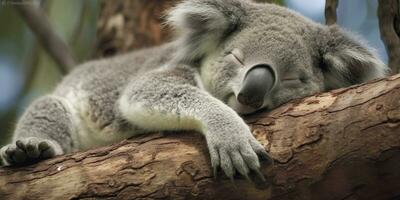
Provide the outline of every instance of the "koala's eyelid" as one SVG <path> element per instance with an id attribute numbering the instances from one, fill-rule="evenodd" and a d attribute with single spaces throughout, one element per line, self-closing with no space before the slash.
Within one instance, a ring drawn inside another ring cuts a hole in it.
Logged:
<path id="1" fill-rule="evenodd" d="M 286 77 L 282 79 L 283 81 L 290 80 L 300 80 L 300 78 L 296 77 Z"/>
<path id="2" fill-rule="evenodd" d="M 282 84 L 283 84 L 287 85 L 286 84 L 299 86 L 300 83 L 300 85 L 304 82 L 299 79 L 284 79 L 283 81 L 282 79 Z"/>
<path id="3" fill-rule="evenodd" d="M 301 80 L 297 78 L 294 78 L 290 79 L 282 79 L 282 81 L 299 81 Z"/>
<path id="4" fill-rule="evenodd" d="M 241 50 L 235 49 L 231 51 L 231 53 L 238 62 L 244 66 L 246 65 L 243 63 L 243 57 L 241 52 L 239 51 Z"/>
<path id="5" fill-rule="evenodd" d="M 244 63 L 234 54 L 232 54 L 235 59 L 242 65 L 244 66 Z"/>

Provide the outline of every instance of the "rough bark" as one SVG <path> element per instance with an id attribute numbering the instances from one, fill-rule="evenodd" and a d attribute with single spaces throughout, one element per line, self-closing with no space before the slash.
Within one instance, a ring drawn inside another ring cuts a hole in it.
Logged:
<path id="1" fill-rule="evenodd" d="M 99 37 L 97 48 L 98 49 L 97 56 L 99 57 L 110 56 L 132 50 L 161 44 L 169 39 L 171 30 L 167 27 L 162 25 L 162 17 L 167 13 L 165 12 L 180 0 L 164 0 L 160 2 L 159 0 L 134 1 L 128 0 L 116 0 L 114 1 L 102 1 L 102 7 L 100 17 L 98 23 L 98 39 Z"/>
<path id="2" fill-rule="evenodd" d="M 337 14 L 338 0 L 326 0 L 325 7 L 325 15 L 326 23 L 327 25 L 331 25 L 336 24 L 337 20 Z"/>
<path id="3" fill-rule="evenodd" d="M 262 171 L 269 182 L 253 184 L 239 177 L 232 183 L 221 175 L 217 180 L 213 180 L 210 169 L 209 159 L 204 139 L 195 133 L 183 133 L 155 134 L 127 140 L 115 145 L 59 157 L 28 167 L 0 169 L 0 198 L 5 199 L 185 199 L 323 199 L 400 199 L 400 74 L 377 82 L 334 91 L 291 102 L 269 113 L 263 113 L 247 118 L 255 136 L 265 147 L 276 161 L 274 165 L 262 165 Z"/>
<path id="4" fill-rule="evenodd" d="M 168 199 L 328 199 L 400 199 L 400 74 L 380 81 L 338 90 L 291 102 L 269 113 L 262 113 L 248 117 L 247 121 L 252 128 L 254 134 L 276 161 L 274 165 L 263 164 L 262 171 L 267 178 L 267 183 L 250 183 L 238 176 L 234 184 L 221 174 L 217 180 L 212 179 L 208 154 L 204 139 L 198 133 L 157 133 L 127 140 L 112 146 L 62 156 L 27 167 L 13 168 L 0 168 L 0 199 Z M 99 56 L 111 55 L 139 47 L 155 45 L 164 42 L 167 37 L 158 19 L 134 5 L 137 1 L 104 1 L 102 14 L 99 22 L 100 40 L 98 47 Z M 146 8 L 160 14 L 165 7 L 171 7 L 173 0 L 167 1 L 165 5 L 155 0 L 150 0 Z M 148 15 L 150 22 L 146 21 Z"/>
<path id="5" fill-rule="evenodd" d="M 389 55 L 389 65 L 392 70 L 394 74 L 400 73 L 400 0 L 379 0 L 378 15 L 381 34 L 381 37 L 385 45 Z"/>

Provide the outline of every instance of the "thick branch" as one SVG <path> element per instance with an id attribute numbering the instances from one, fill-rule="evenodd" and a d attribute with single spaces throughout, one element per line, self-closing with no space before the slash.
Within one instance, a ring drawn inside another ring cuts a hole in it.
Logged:
<path id="1" fill-rule="evenodd" d="M 327 25 L 331 25 L 336 24 L 337 20 L 337 14 L 338 0 L 326 0 L 325 9 L 325 15 L 326 23 Z"/>
<path id="2" fill-rule="evenodd" d="M 213 180 L 206 146 L 203 138 L 194 133 L 156 134 L 124 141 L 116 145 L 59 157 L 32 166 L 21 168 L 0 168 L 0 197 L 7 199 L 83 199 L 87 198 L 108 199 L 280 199 L 395 199 L 400 196 L 400 74 L 380 81 L 321 94 L 289 103 L 269 113 L 258 114 L 247 119 L 253 130 L 254 134 L 276 160 L 273 166 L 262 165 L 262 172 L 267 176 L 268 184 L 252 184 L 238 176 L 235 185 L 221 175 L 218 180 Z"/>
<path id="3" fill-rule="evenodd" d="M 60 71 L 66 74 L 71 68 L 75 66 L 75 62 L 70 50 L 63 40 L 58 36 L 52 27 L 46 15 L 38 8 L 32 5 L 20 4 L 15 5 L 15 9 L 19 12 L 21 16 L 36 36 L 40 43 L 51 57 L 53 58 L 60 67 Z"/>
<path id="4" fill-rule="evenodd" d="M 394 74 L 400 73 L 400 4 L 399 0 L 379 0 L 378 14 L 381 34 L 381 37 L 385 45 L 389 55 L 389 65 L 392 70 Z"/>

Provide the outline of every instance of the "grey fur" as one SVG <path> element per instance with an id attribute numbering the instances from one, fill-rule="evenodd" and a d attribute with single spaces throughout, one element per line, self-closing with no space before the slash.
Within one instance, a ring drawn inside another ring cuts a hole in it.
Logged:
<path id="1" fill-rule="evenodd" d="M 178 33 L 176 40 L 168 44 L 107 59 L 92 61 L 82 65 L 65 78 L 51 95 L 38 100 L 30 106 L 19 122 L 12 143 L 2 148 L 0 153 L 2 158 L 9 164 L 23 164 L 64 153 L 112 143 L 139 134 L 155 131 L 178 130 L 197 130 L 205 135 L 209 149 L 213 168 L 221 167 L 231 179 L 236 171 L 245 176 L 252 170 L 258 172 L 260 164 L 256 154 L 268 158 L 268 154 L 252 135 L 249 128 L 237 113 L 246 114 L 263 108 L 272 109 L 290 100 L 335 88 L 347 86 L 385 76 L 389 69 L 363 44 L 338 27 L 328 27 L 315 23 L 288 9 L 270 4 L 260 4 L 242 0 L 186 0 L 172 10 L 168 18 L 168 23 L 175 27 Z M 272 88 L 265 97 L 263 107 L 255 108 L 240 104 L 236 98 L 248 70 L 259 64 L 270 66 L 276 79 Z"/>

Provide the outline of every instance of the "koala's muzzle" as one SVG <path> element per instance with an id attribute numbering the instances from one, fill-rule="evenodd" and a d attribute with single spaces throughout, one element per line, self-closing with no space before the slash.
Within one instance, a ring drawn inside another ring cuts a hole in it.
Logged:
<path id="1" fill-rule="evenodd" d="M 242 84 L 242 88 L 238 94 L 237 99 L 241 104 L 253 107 L 254 108 L 259 108 L 263 105 L 264 101 L 264 97 L 271 91 L 274 85 L 276 77 L 274 75 L 273 70 L 270 65 L 264 64 L 259 64 L 261 65 L 256 65 L 251 68 L 246 74 Z"/>

